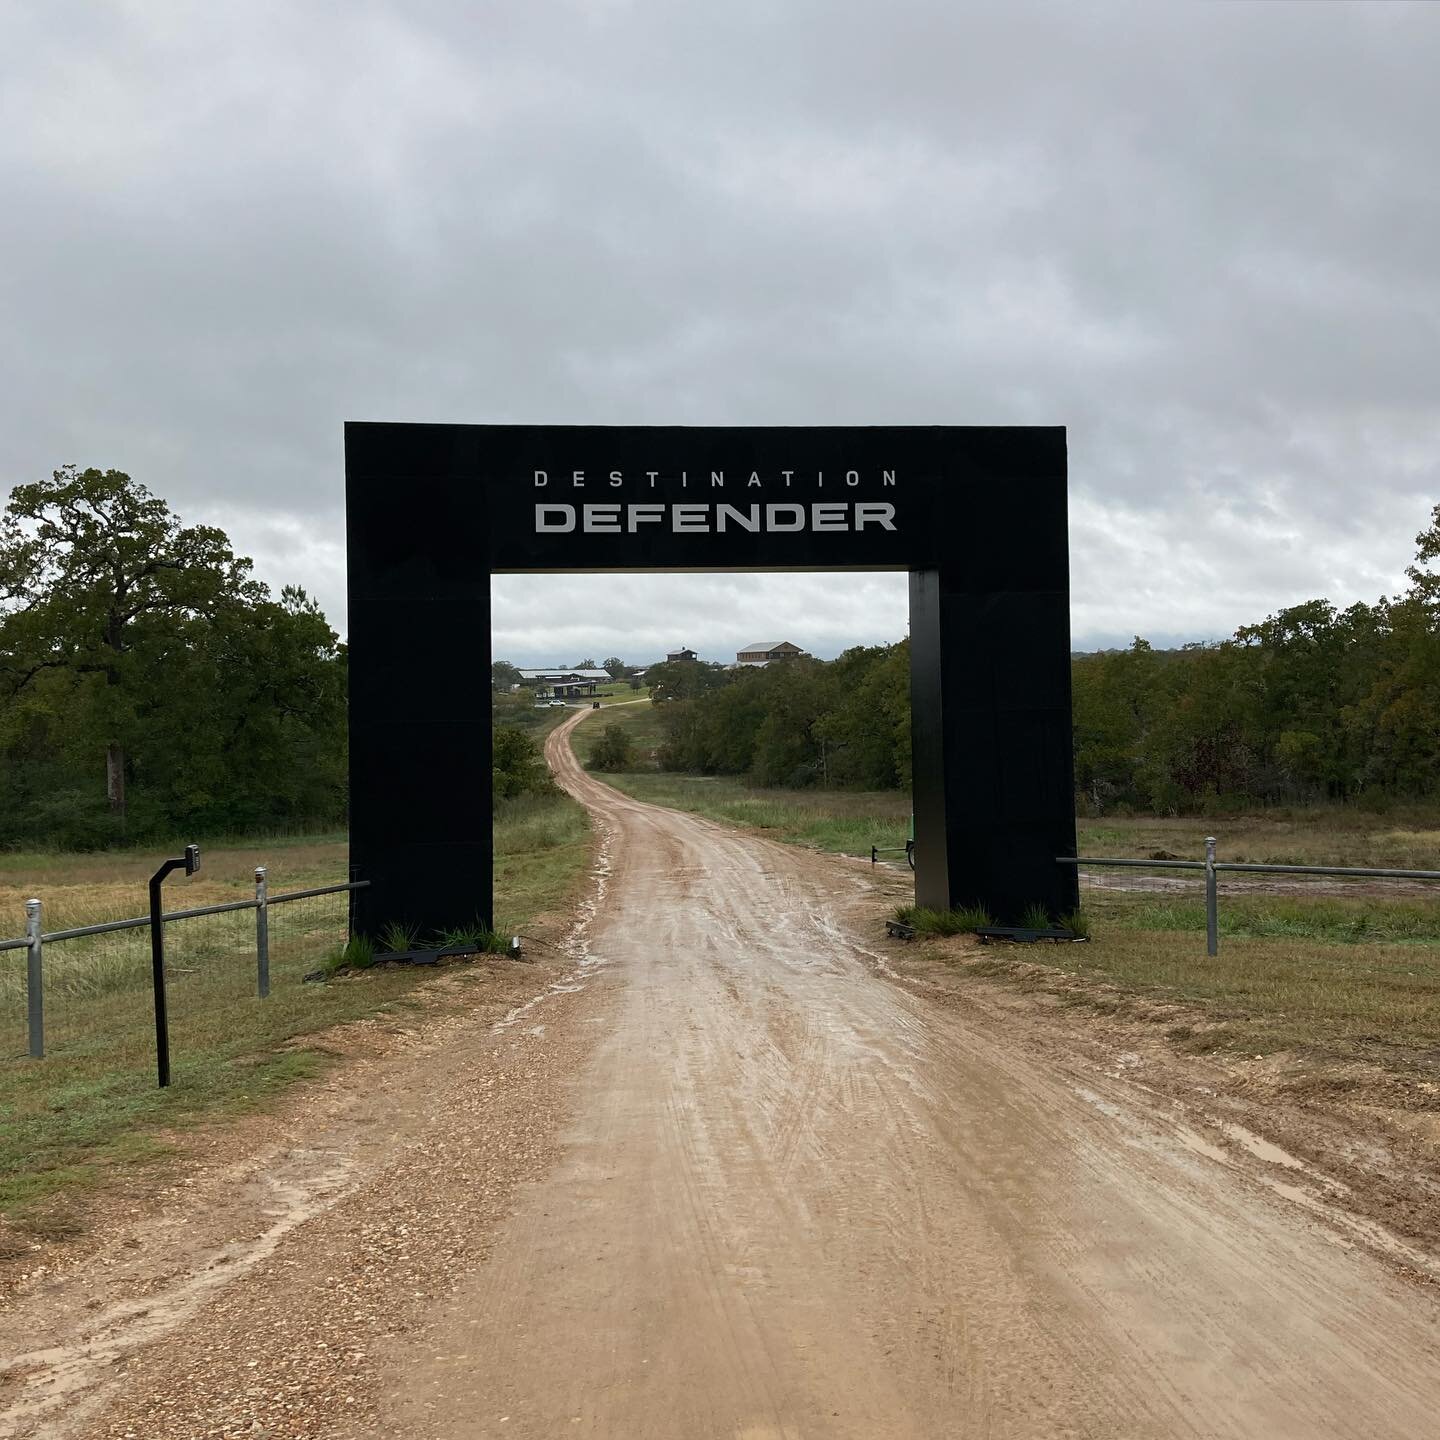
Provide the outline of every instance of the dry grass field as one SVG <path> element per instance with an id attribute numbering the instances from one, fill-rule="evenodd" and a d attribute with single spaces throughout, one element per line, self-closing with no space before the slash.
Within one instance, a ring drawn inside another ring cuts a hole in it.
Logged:
<path id="1" fill-rule="evenodd" d="M 1434 807 L 1398 806 L 1377 814 L 1354 807 L 1326 806 L 1309 808 L 1280 807 L 1255 813 L 1206 817 L 1123 817 L 1079 820 L 1077 837 L 1081 855 L 1147 857 L 1164 850 L 1184 858 L 1203 858 L 1206 835 L 1216 836 L 1218 858 L 1234 862 L 1356 866 L 1440 870 L 1440 811 Z"/>
<path id="2" fill-rule="evenodd" d="M 46 931 L 146 913 L 146 881 L 167 855 L 181 852 L 145 848 L 92 854 L 0 852 L 0 933 L 8 937 L 24 933 L 24 900 L 36 895 L 44 899 Z M 258 865 L 268 866 L 271 892 L 337 883 L 348 878 L 348 848 L 344 834 L 286 837 L 203 849 L 201 874 L 194 877 L 172 876 L 166 883 L 167 904 L 172 908 L 200 906 L 253 896 L 253 872 Z"/>
<path id="3" fill-rule="evenodd" d="M 1200 1026 L 1178 1025 L 1172 1038 L 1187 1048 L 1358 1056 L 1431 1085 L 1440 1043 L 1440 883 L 1221 875 L 1218 957 L 1205 955 L 1203 890 L 1199 877 L 1095 870 L 1082 881 L 1082 904 L 1091 922 L 1092 942 L 1084 947 L 1055 947 L 1045 963 L 1102 979 L 1124 992 L 1198 1005 L 1205 1019 Z M 1219 859 L 1246 862 L 1440 870 L 1440 817 L 1432 808 L 1398 808 L 1379 814 L 1339 806 L 1198 818 L 1139 817 L 1079 822 L 1079 849 L 1085 855 L 1202 857 L 1205 835 L 1216 835 Z"/>
<path id="4" fill-rule="evenodd" d="M 1368 1059 L 1383 1066 L 1440 1079 L 1440 947 L 1435 909 L 1425 917 L 1428 936 L 1406 940 L 1222 933 L 1218 956 L 1206 956 L 1203 928 L 1159 928 L 1148 916 L 1134 914 L 1130 897 L 1107 896 L 1091 910 L 1092 939 L 1084 945 L 991 948 L 988 952 L 997 968 L 1015 957 L 1102 983 L 1103 991 L 1087 1002 L 1112 1011 L 1125 1005 L 1127 997 L 1180 1004 L 1194 1011 L 1196 1017 L 1176 1024 L 1170 1037 L 1188 1050 L 1268 1054 L 1281 1050 Z M 1267 902 L 1259 901 L 1249 913 L 1264 919 Z"/>

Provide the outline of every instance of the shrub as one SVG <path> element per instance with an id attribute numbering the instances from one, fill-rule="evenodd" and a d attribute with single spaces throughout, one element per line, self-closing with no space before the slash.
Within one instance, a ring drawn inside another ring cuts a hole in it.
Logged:
<path id="1" fill-rule="evenodd" d="M 607 725 L 592 751 L 589 763 L 591 769 L 604 772 L 620 772 L 632 768 L 634 759 L 634 744 L 626 731 L 620 724 Z"/>
<path id="2" fill-rule="evenodd" d="M 492 760 L 493 802 L 497 804 L 502 800 L 529 793 L 543 794 L 553 792 L 554 786 L 540 750 L 533 738 L 514 726 L 504 725 L 494 730 Z"/>

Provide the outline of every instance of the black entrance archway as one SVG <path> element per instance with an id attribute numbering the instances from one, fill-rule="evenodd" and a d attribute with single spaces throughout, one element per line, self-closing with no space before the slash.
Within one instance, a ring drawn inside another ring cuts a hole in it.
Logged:
<path id="1" fill-rule="evenodd" d="M 496 572 L 902 569 L 910 573 L 916 901 L 937 908 L 980 902 L 1002 923 L 1038 902 L 1056 916 L 1076 907 L 1077 876 L 1054 858 L 1074 853 L 1065 431 L 1061 428 L 891 427 L 755 428 L 495 426 L 349 423 L 345 428 L 349 565 L 350 819 L 352 865 L 371 885 L 357 894 L 356 928 L 372 936 L 392 920 L 430 932 L 491 920 L 490 578 Z"/>

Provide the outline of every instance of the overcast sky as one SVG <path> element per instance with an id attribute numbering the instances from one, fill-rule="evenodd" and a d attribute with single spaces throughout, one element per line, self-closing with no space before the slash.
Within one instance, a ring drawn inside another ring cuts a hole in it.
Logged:
<path id="1" fill-rule="evenodd" d="M 1440 482 L 1440 4 L 965 5 L 954 0 L 732 0 L 726 4 L 449 0 L 199 3 L 9 0 L 0 9 L 0 481 L 32 480 L 67 462 L 128 470 L 193 520 L 222 524 L 269 582 L 301 581 L 344 629 L 341 423 L 348 418 L 462 422 L 1064 424 L 1069 426 L 1075 645 L 1218 637 L 1283 605 L 1322 594 L 1341 604 L 1396 590 Z M 618 654 L 645 660 L 680 642 L 718 657 L 751 640 L 788 638 L 820 654 L 905 633 L 903 575 L 497 579 L 494 653 L 524 663 Z"/>

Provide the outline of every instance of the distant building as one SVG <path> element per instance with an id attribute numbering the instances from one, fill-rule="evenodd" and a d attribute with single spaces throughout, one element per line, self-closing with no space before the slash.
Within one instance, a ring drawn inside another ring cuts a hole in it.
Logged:
<path id="1" fill-rule="evenodd" d="M 522 685 L 535 691 L 537 698 L 567 699 L 596 693 L 597 686 L 611 682 L 611 676 L 604 669 L 587 669 L 579 670 L 560 667 L 521 667 L 519 671 Z"/>
<path id="2" fill-rule="evenodd" d="M 762 666 L 774 662 L 802 658 L 809 658 L 807 653 L 789 641 L 775 641 L 773 642 L 755 642 L 737 652 L 737 665 L 746 666 Z"/>
<path id="3" fill-rule="evenodd" d="M 687 648 L 667 652 L 666 659 L 667 663 L 682 661 L 694 661 L 698 659 L 696 652 Z"/>

